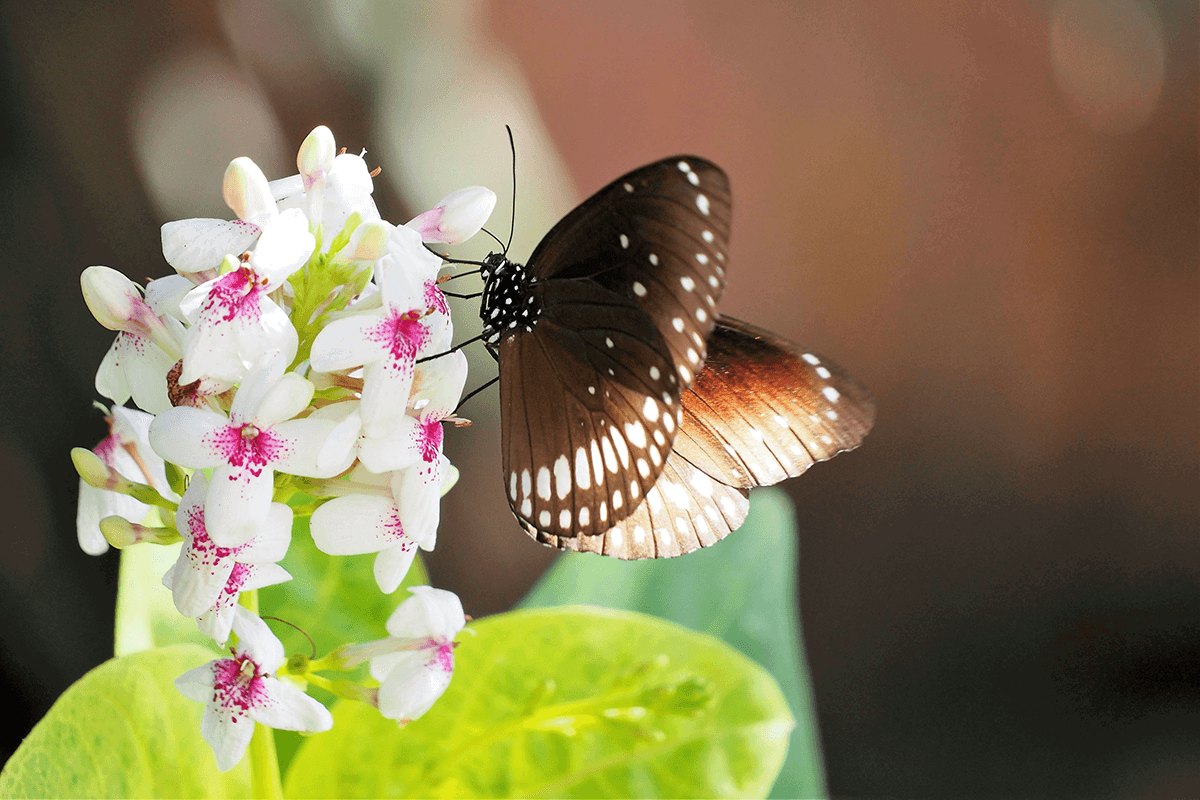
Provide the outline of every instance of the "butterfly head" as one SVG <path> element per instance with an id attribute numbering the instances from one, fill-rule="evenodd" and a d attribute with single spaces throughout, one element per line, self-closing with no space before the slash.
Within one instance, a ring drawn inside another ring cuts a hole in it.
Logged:
<path id="1" fill-rule="evenodd" d="M 522 332 L 531 332 L 541 311 L 532 289 L 529 273 L 524 265 L 510 261 L 504 253 L 491 253 L 482 261 L 481 276 L 485 282 L 480 309 L 484 341 L 490 344 L 498 344 L 501 337 Z"/>

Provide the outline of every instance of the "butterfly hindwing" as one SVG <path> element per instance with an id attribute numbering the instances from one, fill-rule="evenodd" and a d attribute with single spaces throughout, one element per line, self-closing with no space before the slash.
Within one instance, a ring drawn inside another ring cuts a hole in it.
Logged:
<path id="1" fill-rule="evenodd" d="M 682 395 L 683 421 L 663 473 L 645 501 L 628 518 L 600 534 L 567 540 L 535 525 L 525 524 L 525 531 L 542 543 L 557 547 L 625 558 L 671 557 L 712 544 L 740 526 L 748 510 L 748 489 L 799 475 L 814 463 L 858 446 L 874 421 L 874 406 L 868 393 L 831 362 L 769 332 L 723 316 L 710 339 L 710 358 L 692 388 Z"/>
<path id="2" fill-rule="evenodd" d="M 632 301 L 650 317 L 667 343 L 677 378 L 684 388 L 690 386 L 704 360 L 707 339 L 715 323 L 715 308 L 725 288 L 724 264 L 727 257 L 731 215 L 731 198 L 727 176 L 712 163 L 694 156 L 677 156 L 642 167 L 610 183 L 570 213 L 551 230 L 531 256 L 528 267 L 536 280 L 590 280 Z"/>

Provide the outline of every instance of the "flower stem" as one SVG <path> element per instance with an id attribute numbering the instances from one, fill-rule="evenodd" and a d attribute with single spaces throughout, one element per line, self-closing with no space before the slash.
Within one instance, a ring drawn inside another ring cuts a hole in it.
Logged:
<path id="1" fill-rule="evenodd" d="M 283 800 L 282 785 L 273 729 L 260 723 L 255 723 L 255 730 L 250 746 L 250 765 L 253 797 L 275 800 Z M 239 603 L 257 614 L 258 608 L 257 590 L 251 590 L 240 593 Z"/>

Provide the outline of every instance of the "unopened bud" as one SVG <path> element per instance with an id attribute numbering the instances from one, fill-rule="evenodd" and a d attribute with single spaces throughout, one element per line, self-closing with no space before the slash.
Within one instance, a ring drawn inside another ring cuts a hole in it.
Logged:
<path id="1" fill-rule="evenodd" d="M 111 489 L 110 482 L 114 477 L 119 480 L 123 480 L 118 474 L 110 470 L 101 458 L 90 450 L 80 447 L 76 447 L 71 450 L 71 458 L 77 472 L 82 480 L 90 486 L 100 489 Z"/>
<path id="2" fill-rule="evenodd" d="M 451 192 L 432 209 L 414 218 L 406 224 L 420 233 L 423 241 L 429 243 L 459 244 L 474 236 L 487 221 L 496 204 L 496 194 L 483 186 L 471 186 Z"/>
<path id="3" fill-rule="evenodd" d="M 232 161 L 226 171 L 223 183 L 223 196 L 226 203 L 241 220 L 263 227 L 273 220 L 277 213 L 276 205 L 268 183 L 260 168 L 248 157 L 239 157 Z"/>
<path id="4" fill-rule="evenodd" d="M 314 128 L 302 144 L 297 155 L 297 164 L 306 192 L 315 183 L 324 181 L 325 177 L 332 168 L 336 154 L 336 147 L 333 133 L 324 125 Z"/>
<path id="5" fill-rule="evenodd" d="M 171 544 L 181 541 L 182 537 L 178 532 L 168 528 L 155 528 L 134 523 L 119 516 L 109 516 L 100 521 L 99 527 L 106 541 L 113 547 L 117 549 L 123 549 L 132 545 L 144 542 L 158 544 Z"/>
<path id="6" fill-rule="evenodd" d="M 93 266 L 84 270 L 80 278 L 83 297 L 89 309 L 98 322 L 106 328 L 116 331 L 129 330 L 131 320 L 150 312 L 135 284 L 123 274 L 106 266 Z"/>
<path id="7" fill-rule="evenodd" d="M 374 261 L 387 254 L 390 231 L 391 226 L 380 220 L 361 223 L 355 229 L 344 252 L 351 261 Z"/>

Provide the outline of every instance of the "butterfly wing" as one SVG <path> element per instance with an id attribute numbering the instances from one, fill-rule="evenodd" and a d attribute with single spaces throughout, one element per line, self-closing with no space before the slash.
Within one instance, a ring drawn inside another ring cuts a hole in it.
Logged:
<path id="1" fill-rule="evenodd" d="M 527 266 L 535 280 L 590 280 L 630 300 L 648 315 L 667 342 L 676 375 L 684 388 L 691 385 L 704 360 L 707 339 L 715 323 L 715 307 L 725 288 L 724 272 L 731 222 L 731 199 L 728 178 L 716 165 L 696 156 L 676 156 L 647 165 L 610 183 L 570 213 L 547 234 L 532 255 Z"/>
<path id="2" fill-rule="evenodd" d="M 669 455 L 681 412 L 678 391 L 671 391 L 665 379 L 672 367 L 662 337 L 644 313 L 627 298 L 590 283 L 552 281 L 529 287 L 541 311 L 533 330 L 505 336 L 499 343 L 501 415 L 503 438 L 503 467 L 510 507 L 520 521 L 564 537 L 601 534 L 629 514 L 654 486 Z"/>
<path id="3" fill-rule="evenodd" d="M 858 446 L 874 422 L 874 406 L 869 393 L 831 362 L 769 332 L 729 317 L 721 317 L 710 341 L 709 358 L 691 390 L 684 392 L 682 425 L 661 476 L 647 498 L 629 517 L 601 534 L 568 541 L 534 525 L 524 525 L 527 533 L 546 545 L 625 558 L 671 557 L 711 544 L 741 526 L 748 510 L 748 489 L 800 475 L 813 464 Z"/>

